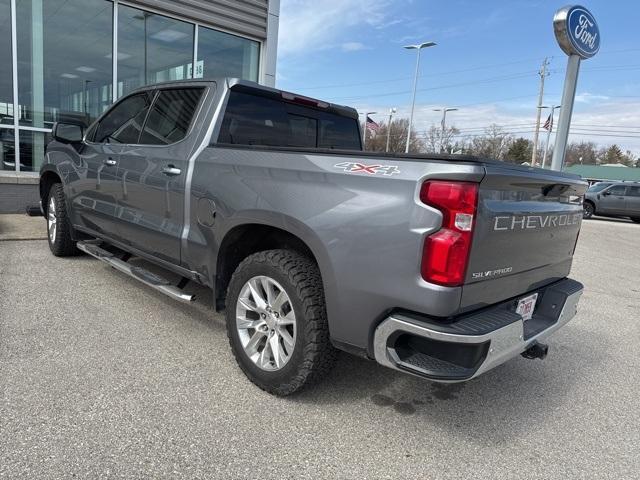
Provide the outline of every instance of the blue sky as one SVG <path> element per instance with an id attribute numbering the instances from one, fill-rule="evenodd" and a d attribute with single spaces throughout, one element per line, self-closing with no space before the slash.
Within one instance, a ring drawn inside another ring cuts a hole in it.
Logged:
<path id="1" fill-rule="evenodd" d="M 545 87 L 545 104 L 560 103 L 566 60 L 553 35 L 552 20 L 554 11 L 566 4 L 558 1 L 422 0 L 282 0 L 278 62 L 277 87 L 379 113 L 375 118 L 382 121 L 390 107 L 396 107 L 400 116 L 408 116 L 413 73 L 415 65 L 415 52 L 402 49 L 406 44 L 432 40 L 439 44 L 423 51 L 417 102 L 416 126 L 419 132 L 440 121 L 440 114 L 431 110 L 444 106 L 458 107 L 460 111 L 450 113 L 447 120 L 468 135 L 480 133 L 483 127 L 494 122 L 517 134 L 528 136 L 534 122 L 539 80 L 537 72 L 544 57 L 549 57 L 551 64 Z M 601 49 L 596 57 L 582 62 L 571 140 L 591 140 L 601 144 L 615 143 L 640 155 L 640 29 L 637 24 L 640 13 L 640 3 L 636 0 L 590 0 L 582 3 L 596 16 L 601 32 Z"/>

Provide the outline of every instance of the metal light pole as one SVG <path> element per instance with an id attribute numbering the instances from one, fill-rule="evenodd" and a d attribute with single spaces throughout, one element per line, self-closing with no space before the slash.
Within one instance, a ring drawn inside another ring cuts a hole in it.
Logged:
<path id="1" fill-rule="evenodd" d="M 443 116 L 441 122 L 441 130 L 440 149 L 440 153 L 443 153 L 444 149 L 444 140 L 446 129 L 446 116 L 447 112 L 453 111 L 457 111 L 459 109 L 457 108 L 445 108 L 441 109 L 436 109 L 432 110 L 437 112 L 441 111 L 443 112 Z"/>
<path id="2" fill-rule="evenodd" d="M 391 108 L 389 112 L 389 119 L 387 127 L 387 137 L 385 153 L 389 151 L 390 142 L 391 130 L 392 116 L 397 112 L 397 108 Z"/>
<path id="3" fill-rule="evenodd" d="M 541 106 L 538 108 L 542 109 L 551 108 L 550 117 L 550 121 L 549 130 L 547 131 L 547 135 L 545 147 L 541 168 L 545 168 L 546 163 L 548 155 L 551 134 L 553 129 L 554 120 L 554 116 L 555 110 L 561 107 L 561 105 L 552 105 L 551 107 L 545 106 Z"/>
<path id="4" fill-rule="evenodd" d="M 362 150 L 365 151 L 367 132 L 367 120 L 370 114 L 371 115 L 378 113 L 376 112 L 365 112 L 364 115 L 364 130 L 363 135 Z"/>
<path id="5" fill-rule="evenodd" d="M 417 86 L 418 79 L 419 73 L 420 57 L 421 49 L 428 47 L 434 46 L 437 44 L 431 41 L 418 44 L 414 45 L 410 45 L 403 47 L 406 49 L 415 49 L 418 51 L 417 54 L 416 66 L 414 79 L 412 101 L 411 110 L 407 134 L 407 139 L 406 144 L 405 153 L 409 152 L 410 141 L 415 105 Z"/>

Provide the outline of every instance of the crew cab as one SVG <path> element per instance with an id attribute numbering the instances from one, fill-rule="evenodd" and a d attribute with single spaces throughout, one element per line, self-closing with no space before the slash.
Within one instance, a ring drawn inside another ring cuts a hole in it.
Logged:
<path id="1" fill-rule="evenodd" d="M 40 190 L 51 252 L 59 257 L 84 252 L 182 302 L 194 300 L 183 288 L 188 281 L 210 287 L 214 309 L 225 311 L 229 341 L 240 368 L 259 387 L 277 395 L 287 395 L 320 378 L 331 368 L 340 349 L 401 371 L 439 382 L 460 382 L 475 377 L 519 354 L 532 358 L 544 358 L 548 349 L 541 341 L 574 317 L 583 286 L 568 277 L 582 219 L 582 198 L 587 184 L 573 175 L 462 155 L 404 155 L 363 152 L 357 112 L 353 109 L 235 79 L 167 83 L 143 88 L 121 98 L 87 129 L 75 124 L 56 123 L 40 175 Z M 131 256 L 141 258 L 182 278 L 176 283 L 131 262 Z"/>

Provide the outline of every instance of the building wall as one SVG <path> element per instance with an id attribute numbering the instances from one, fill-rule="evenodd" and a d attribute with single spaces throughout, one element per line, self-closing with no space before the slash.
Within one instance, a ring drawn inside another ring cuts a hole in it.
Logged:
<path id="1" fill-rule="evenodd" d="M 267 38 L 268 0 L 129 0 L 121 2 L 142 8 L 177 16 L 241 35 L 246 35 L 262 40 Z"/>

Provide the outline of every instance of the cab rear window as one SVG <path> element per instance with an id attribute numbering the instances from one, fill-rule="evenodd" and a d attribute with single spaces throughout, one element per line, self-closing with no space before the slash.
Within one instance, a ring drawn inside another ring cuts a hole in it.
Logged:
<path id="1" fill-rule="evenodd" d="M 236 91 L 231 91 L 218 140 L 220 144 L 263 146 L 357 150 L 361 150 L 360 135 L 357 120 L 325 111 L 262 96 Z"/>

